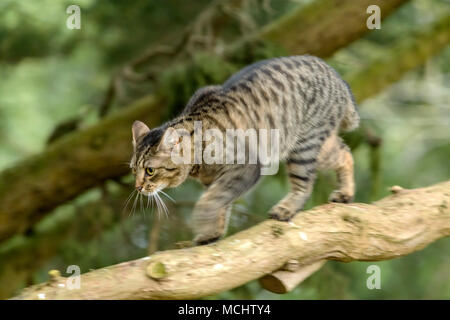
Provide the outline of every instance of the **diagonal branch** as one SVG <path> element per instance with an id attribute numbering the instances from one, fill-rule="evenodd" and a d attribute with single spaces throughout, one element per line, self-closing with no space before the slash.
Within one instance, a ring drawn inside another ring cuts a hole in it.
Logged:
<path id="1" fill-rule="evenodd" d="M 65 287 L 66 279 L 59 277 L 49 282 L 30 287 L 24 290 L 16 299 L 193 299 L 211 295 L 234 288 L 261 277 L 282 267 L 287 261 L 296 260 L 301 265 L 310 265 L 325 259 L 345 262 L 356 261 L 375 261 L 393 259 L 422 249 L 436 240 L 450 235 L 450 180 L 429 187 L 410 190 L 395 188 L 394 194 L 372 204 L 326 204 L 300 213 L 289 223 L 268 220 L 214 244 L 192 248 L 159 252 L 144 258 L 89 272 L 81 276 L 81 289 L 69 290 Z"/>
<path id="2" fill-rule="evenodd" d="M 307 6 L 302 6 L 263 28 L 259 36 L 264 39 L 272 42 L 286 49 L 288 52 L 298 54 L 309 54 L 321 57 L 327 57 L 331 55 L 340 48 L 344 47 L 355 40 L 359 39 L 361 36 L 370 31 L 367 27 L 366 22 L 368 16 L 366 9 L 371 5 L 378 5 L 382 14 L 381 18 L 383 19 L 387 17 L 396 9 L 408 0 L 391 0 L 387 1 L 367 0 L 322 0 L 320 1 L 312 1 Z"/>

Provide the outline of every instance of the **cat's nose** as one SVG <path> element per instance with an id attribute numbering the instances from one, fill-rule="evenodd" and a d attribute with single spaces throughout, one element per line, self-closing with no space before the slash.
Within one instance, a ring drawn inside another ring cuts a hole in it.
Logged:
<path id="1" fill-rule="evenodd" d="M 143 187 L 141 186 L 136 186 L 136 188 L 140 193 L 142 191 Z"/>

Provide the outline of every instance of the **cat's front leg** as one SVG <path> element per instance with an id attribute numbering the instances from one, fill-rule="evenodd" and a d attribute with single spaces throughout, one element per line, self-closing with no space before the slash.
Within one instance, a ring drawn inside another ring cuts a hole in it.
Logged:
<path id="1" fill-rule="evenodd" d="M 222 236 L 226 233 L 228 222 L 229 217 L 231 210 L 231 204 L 225 207 L 220 209 L 216 209 L 217 213 L 208 221 L 200 221 L 199 217 L 206 216 L 205 213 L 194 212 L 195 222 L 194 229 L 196 235 L 194 239 L 194 243 L 198 245 L 205 245 L 217 241 Z"/>
<path id="2" fill-rule="evenodd" d="M 200 198 L 194 209 L 192 222 L 195 235 L 194 242 L 199 245 L 206 244 L 216 241 L 226 233 L 230 210 L 232 202 L 252 187 L 258 180 L 260 176 L 260 169 L 259 165 L 230 165 L 230 167 L 226 167 L 224 172 L 221 173 L 219 178 L 215 180 Z"/>

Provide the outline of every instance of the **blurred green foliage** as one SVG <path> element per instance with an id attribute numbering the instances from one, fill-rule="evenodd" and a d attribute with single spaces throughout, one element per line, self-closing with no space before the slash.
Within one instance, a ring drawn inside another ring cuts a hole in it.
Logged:
<path id="1" fill-rule="evenodd" d="M 182 30 L 209 1 L 203 0 L 192 1 L 174 0 L 161 1 L 39 0 L 1 0 L 0 8 L 0 169 L 10 166 L 21 159 L 45 148 L 47 138 L 59 123 L 80 116 L 82 128 L 98 121 L 97 110 L 103 99 L 110 79 L 116 70 L 154 43 L 174 43 Z M 424 186 L 448 179 L 450 175 L 450 87 L 450 47 L 381 94 L 365 101 L 360 107 L 362 120 L 382 142 L 378 150 L 380 170 L 378 191 L 374 195 L 373 149 L 364 143 L 354 150 L 356 167 L 357 201 L 366 202 L 388 195 L 388 186 L 399 185 L 408 188 Z M 433 298 L 450 299 L 450 240 L 443 239 L 418 252 L 396 260 L 373 263 L 329 263 L 289 294 L 276 295 L 263 290 L 254 282 L 210 298 L 233 299 L 428 299 Z M 129 215 L 129 206 L 123 218 L 90 241 L 81 241 L 75 237 L 64 241 L 57 254 L 29 278 L 28 284 L 47 280 L 47 270 L 58 268 L 64 273 L 67 265 L 78 264 L 83 272 L 142 256 L 147 253 L 149 233 L 154 223 L 155 212 Z M 334 56 L 331 63 L 340 71 L 345 72 L 358 68 L 369 58 L 383 56 L 383 50 L 404 34 L 420 28 L 421 24 L 449 10 L 449 2 L 442 0 L 413 0 L 382 23 L 382 29 L 374 31 Z M 217 83 L 215 78 L 204 78 L 204 74 L 232 74 L 235 67 L 220 59 L 198 52 L 188 70 L 174 68 L 172 73 L 164 73 L 158 81 L 162 84 L 173 105 L 183 105 L 198 86 Z M 288 187 L 283 165 L 276 176 L 265 177 L 254 190 L 236 203 L 230 226 L 229 235 L 266 219 L 265 212 L 287 193 Z M 193 180 L 170 192 L 179 204 L 168 219 L 163 219 L 159 232 L 158 250 L 169 249 L 177 241 L 190 239 L 191 233 L 188 224 L 191 207 L 203 189 Z M 77 209 L 93 201 L 103 201 L 101 189 L 96 189 L 57 209 L 37 226 L 44 230 L 75 214 Z M 246 8 L 252 18 L 246 28 L 255 29 L 296 6 L 307 1 L 271 1 L 271 10 L 258 9 L 258 1 L 253 1 L 253 7 Z M 313 196 L 307 204 L 308 208 L 325 202 L 335 179 L 331 173 L 320 174 Z M 77 3 L 82 9 L 82 30 L 70 30 L 65 27 L 66 6 Z M 366 286 L 366 267 L 372 264 L 380 266 L 382 274 L 382 290 L 369 290 Z M 120 189 L 115 182 L 108 182 L 105 188 L 113 195 Z M 235 25 L 228 36 L 241 36 Z"/>

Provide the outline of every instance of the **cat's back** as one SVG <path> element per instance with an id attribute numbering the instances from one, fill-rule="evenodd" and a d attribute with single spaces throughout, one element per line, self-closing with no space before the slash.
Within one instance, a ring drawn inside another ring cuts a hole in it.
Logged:
<path id="1" fill-rule="evenodd" d="M 238 86 L 248 83 L 255 84 L 261 83 L 270 84 L 270 82 L 274 82 L 273 84 L 280 87 L 289 83 L 286 82 L 293 82 L 304 81 L 321 74 L 329 72 L 331 68 L 320 58 L 308 55 L 298 55 L 300 56 L 278 57 L 259 61 L 248 66 L 239 71 L 230 77 L 222 86 L 224 90 L 232 90 Z M 282 84 L 276 83 L 277 80 L 282 82 Z"/>
<path id="2" fill-rule="evenodd" d="M 320 58 L 308 55 L 280 57 L 260 61 L 250 65 L 233 75 L 222 85 L 222 89 L 228 96 L 239 99 L 241 103 L 245 105 L 252 123 L 258 127 L 283 128 L 292 133 L 298 130 L 300 123 L 306 131 L 310 126 L 315 126 L 325 118 L 337 112 L 337 105 L 343 105 L 352 98 L 347 86 L 335 70 Z"/>
<path id="3" fill-rule="evenodd" d="M 326 121 L 339 125 L 345 114 L 348 105 L 355 105 L 349 88 L 334 69 L 321 59 L 313 56 L 302 55 L 298 56 L 280 57 L 259 61 L 244 68 L 233 75 L 221 85 L 208 86 L 200 89 L 193 95 L 185 110 L 185 114 L 203 118 L 214 118 L 210 122 L 215 124 L 219 122 L 223 127 L 252 128 L 280 128 L 283 134 L 297 135 L 306 130 Z"/>

